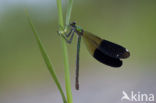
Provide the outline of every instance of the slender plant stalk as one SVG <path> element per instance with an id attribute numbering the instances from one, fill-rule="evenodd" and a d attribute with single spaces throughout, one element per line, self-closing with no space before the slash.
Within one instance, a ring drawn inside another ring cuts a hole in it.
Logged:
<path id="1" fill-rule="evenodd" d="M 30 25 L 32 29 L 34 35 L 38 45 L 43 58 L 48 69 L 53 79 L 57 86 L 58 90 L 59 90 L 62 97 L 64 103 L 67 103 L 64 93 L 58 80 L 56 74 L 54 70 L 54 66 L 52 65 L 50 60 L 44 48 L 43 44 L 40 39 L 36 30 L 32 22 L 30 17 L 29 16 L 28 12 L 26 10 L 25 12 L 26 14 Z"/>
<path id="2" fill-rule="evenodd" d="M 71 88 L 70 75 L 69 65 L 68 56 L 67 47 L 66 42 L 62 37 L 61 39 L 63 48 L 64 60 L 64 64 L 65 68 L 64 66 L 65 70 L 65 83 L 66 87 L 67 101 L 69 103 L 73 103 L 72 96 Z M 63 29 L 64 28 L 63 17 L 62 9 L 62 5 L 61 0 L 57 0 L 58 15 L 59 21 L 59 27 L 60 25 Z M 70 0 L 67 10 L 67 14 L 66 17 L 67 15 L 66 24 L 69 24 L 70 15 L 71 13 L 71 9 L 69 5 L 72 5 L 72 1 L 71 3 L 72 0 Z"/>
<path id="3" fill-rule="evenodd" d="M 69 23 L 71 15 L 72 8 L 73 0 L 69 0 L 67 8 L 66 19 L 66 26 L 70 24 Z"/>

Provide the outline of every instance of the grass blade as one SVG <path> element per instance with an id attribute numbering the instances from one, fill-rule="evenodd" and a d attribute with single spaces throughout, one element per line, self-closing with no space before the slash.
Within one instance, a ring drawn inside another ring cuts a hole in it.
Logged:
<path id="1" fill-rule="evenodd" d="M 66 26 L 70 24 L 69 23 L 71 15 L 72 8 L 73 0 L 68 0 L 68 3 L 66 16 Z"/>
<path id="2" fill-rule="evenodd" d="M 68 54 L 66 42 L 63 38 L 61 38 L 63 50 L 64 58 L 64 64 L 65 68 L 64 66 L 65 72 L 65 83 L 66 87 L 67 101 L 69 103 L 73 103 L 72 96 L 71 87 L 70 76 L 69 63 L 68 58 Z M 58 15 L 59 21 L 59 27 L 60 25 L 63 29 L 64 27 L 63 18 L 62 7 L 61 0 L 57 0 Z M 70 19 L 70 15 L 69 16 L 68 18 Z M 70 14 L 70 12 L 68 13 Z"/>
<path id="3" fill-rule="evenodd" d="M 26 10 L 26 16 L 27 14 L 28 21 L 31 27 L 36 40 L 38 45 L 43 58 L 46 65 L 53 79 L 57 86 L 58 90 L 59 90 L 62 97 L 64 103 L 67 103 L 66 100 L 64 93 L 58 80 L 56 74 L 54 70 L 54 66 L 52 65 L 50 60 L 47 54 L 41 41 L 35 28 L 32 22 L 30 17 L 29 16 L 28 12 Z"/>

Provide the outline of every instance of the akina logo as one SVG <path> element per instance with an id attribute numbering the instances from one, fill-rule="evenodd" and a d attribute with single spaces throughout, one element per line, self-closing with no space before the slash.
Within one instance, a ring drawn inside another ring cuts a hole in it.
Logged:
<path id="1" fill-rule="evenodd" d="M 148 94 L 139 92 L 130 91 L 132 92 L 127 93 L 124 91 L 122 91 L 122 96 L 121 101 L 128 101 L 137 102 L 148 103 L 152 102 L 151 103 L 155 101 L 154 93 L 153 95 L 152 93 Z"/>

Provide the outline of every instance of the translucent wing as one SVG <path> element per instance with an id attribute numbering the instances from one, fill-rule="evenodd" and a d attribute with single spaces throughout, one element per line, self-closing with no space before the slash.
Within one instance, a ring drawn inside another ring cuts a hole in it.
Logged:
<path id="1" fill-rule="evenodd" d="M 104 64 L 114 67 L 120 67 L 122 65 L 122 61 L 118 58 L 114 56 L 115 54 L 114 50 L 113 52 L 112 50 L 111 52 L 109 47 L 103 48 L 101 48 L 107 44 L 105 43 L 106 44 L 101 43 L 104 41 L 102 39 L 96 36 L 91 34 L 92 33 L 86 32 L 84 32 L 83 37 L 83 38 L 88 49 L 88 50 L 94 58 Z M 109 49 L 105 51 L 104 50 L 104 49 Z M 114 55 L 113 53 L 114 52 Z"/>
<path id="2" fill-rule="evenodd" d="M 104 54 L 109 56 L 113 58 L 117 58 L 121 59 L 128 58 L 130 56 L 130 52 L 125 48 L 119 45 L 106 40 L 104 40 L 88 32 L 84 32 L 84 37 L 86 41 L 94 45 L 96 47 L 94 48 L 100 49 L 98 50 L 104 53 Z M 91 43 L 92 42 L 94 43 Z M 91 48 L 91 45 L 90 46 Z"/>

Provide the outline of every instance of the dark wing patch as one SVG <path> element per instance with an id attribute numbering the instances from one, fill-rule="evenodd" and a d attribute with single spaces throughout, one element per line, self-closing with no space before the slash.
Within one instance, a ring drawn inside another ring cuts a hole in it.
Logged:
<path id="1" fill-rule="evenodd" d="M 122 61 L 120 59 L 111 57 L 102 52 L 98 49 L 96 49 L 93 55 L 96 59 L 102 63 L 112 67 L 120 67 L 122 65 Z"/>
<path id="2" fill-rule="evenodd" d="M 125 48 L 119 45 L 106 40 L 103 40 L 100 44 L 98 48 L 100 51 L 109 56 L 115 58 L 122 58 L 120 59 L 128 58 L 130 56 L 130 52 Z"/>

